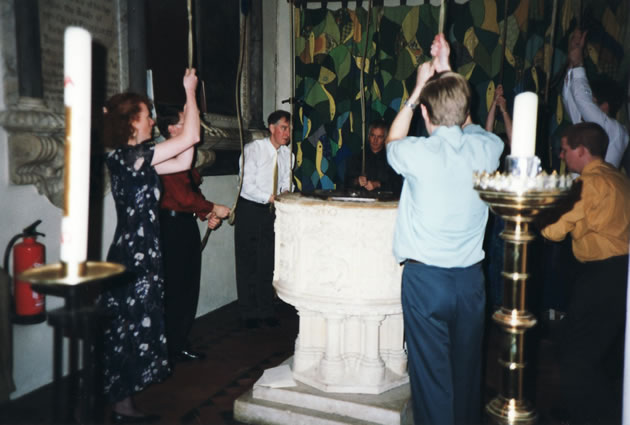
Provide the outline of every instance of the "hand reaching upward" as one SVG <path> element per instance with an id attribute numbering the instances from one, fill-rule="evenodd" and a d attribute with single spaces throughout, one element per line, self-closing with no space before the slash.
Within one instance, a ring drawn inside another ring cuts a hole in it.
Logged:
<path id="1" fill-rule="evenodd" d="M 198 81 L 198 77 L 196 75 L 196 70 L 193 68 L 190 68 L 186 69 L 185 74 L 183 80 L 183 84 L 186 91 L 191 91 L 194 93 L 196 89 Z"/>
<path id="2" fill-rule="evenodd" d="M 449 62 L 450 47 L 444 36 L 445 35 L 441 33 L 436 35 L 431 46 L 431 54 L 433 58 L 434 66 L 436 72 L 450 71 L 451 69 Z"/>
<path id="3" fill-rule="evenodd" d="M 568 47 L 568 59 L 570 67 L 577 67 L 583 65 L 583 53 L 587 32 L 579 29 L 575 29 L 571 34 L 569 38 Z"/>

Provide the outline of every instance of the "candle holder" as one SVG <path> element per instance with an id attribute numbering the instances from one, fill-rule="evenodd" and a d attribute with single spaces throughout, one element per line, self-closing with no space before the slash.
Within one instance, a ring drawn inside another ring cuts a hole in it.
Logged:
<path id="1" fill-rule="evenodd" d="M 63 262 L 43 265 L 26 270 L 20 274 L 19 278 L 39 287 L 50 287 L 57 290 L 56 293 L 66 287 L 71 287 L 92 282 L 103 280 L 122 273 L 126 270 L 120 263 L 87 261 L 85 262 L 69 263 Z"/>
<path id="2" fill-rule="evenodd" d="M 538 418 L 533 405 L 524 398 L 523 389 L 524 376 L 526 364 L 524 356 L 524 342 L 525 332 L 536 324 L 536 317 L 526 309 L 527 284 L 530 274 L 528 267 L 528 245 L 536 237 L 529 226 L 541 211 L 553 208 L 568 195 L 572 181 L 570 177 L 540 172 L 540 162 L 538 158 L 517 157 L 507 156 L 506 161 L 506 173 L 483 174 L 474 174 L 474 187 L 483 201 L 487 203 L 492 211 L 505 220 L 505 228 L 499 236 L 505 241 L 504 251 L 503 276 L 504 293 L 502 306 L 493 314 L 493 319 L 503 331 L 503 340 L 498 361 L 502 368 L 500 394 L 488 403 L 485 409 L 491 421 L 498 424 L 534 424 Z"/>
<path id="3" fill-rule="evenodd" d="M 101 338 L 100 321 L 102 314 L 99 309 L 92 305 L 85 306 L 81 305 L 81 296 L 94 285 L 121 274 L 125 271 L 125 266 L 116 263 L 87 261 L 71 263 L 61 262 L 28 269 L 19 275 L 20 279 L 30 282 L 32 287 L 39 293 L 63 297 L 65 302 L 63 307 L 47 312 L 48 324 L 53 327 L 53 391 L 52 414 L 54 423 L 66 423 L 70 420 L 72 401 L 78 396 L 78 415 L 79 423 L 98 423 L 98 419 L 91 417 L 99 414 L 96 407 L 99 393 L 96 362 L 97 350 L 91 348 L 99 346 Z M 63 345 L 62 340 L 64 336 L 69 337 L 68 368 L 71 383 L 65 392 L 62 383 Z M 83 370 L 80 375 L 78 366 L 79 350 L 79 340 L 83 340 L 82 361 Z"/>

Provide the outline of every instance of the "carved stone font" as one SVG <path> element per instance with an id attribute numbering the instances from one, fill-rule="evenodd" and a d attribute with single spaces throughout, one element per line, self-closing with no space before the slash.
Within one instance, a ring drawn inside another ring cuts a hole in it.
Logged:
<path id="1" fill-rule="evenodd" d="M 402 269 L 391 254 L 397 202 L 331 201 L 309 198 L 296 194 L 282 195 L 276 202 L 274 286 L 282 299 L 296 308 L 300 317 L 299 334 L 296 342 L 292 368 L 294 378 L 325 392 L 379 394 L 408 382 L 407 358 L 403 345 L 403 323 L 400 296 Z"/>

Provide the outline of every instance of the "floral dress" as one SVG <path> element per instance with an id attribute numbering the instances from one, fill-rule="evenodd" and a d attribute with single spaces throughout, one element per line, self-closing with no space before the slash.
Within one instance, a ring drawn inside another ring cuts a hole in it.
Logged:
<path id="1" fill-rule="evenodd" d="M 99 301 L 112 320 L 105 326 L 104 357 L 104 387 L 112 402 L 119 401 L 141 390 L 150 384 L 163 380 L 170 372 L 164 321 L 164 285 L 160 242 L 158 210 L 160 197 L 160 185 L 159 176 L 151 165 L 155 145 L 151 143 L 120 147 L 108 154 L 106 162 L 111 175 L 111 186 L 117 214 L 117 224 L 113 241 L 106 260 L 123 264 L 126 268 L 126 279 L 105 291 Z"/>

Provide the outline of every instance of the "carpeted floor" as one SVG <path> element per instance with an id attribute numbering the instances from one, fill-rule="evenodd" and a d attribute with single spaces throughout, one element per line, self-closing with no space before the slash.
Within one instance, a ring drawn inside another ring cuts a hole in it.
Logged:
<path id="1" fill-rule="evenodd" d="M 298 317 L 292 306 L 279 302 L 278 307 L 279 326 L 271 328 L 246 329 L 240 328 L 235 302 L 198 319 L 195 323 L 191 336 L 193 348 L 206 354 L 206 360 L 178 363 L 172 376 L 162 383 L 153 386 L 140 393 L 136 398 L 137 405 L 142 411 L 162 415 L 159 424 L 201 424 L 206 425 L 239 424 L 233 418 L 233 401 L 250 388 L 266 369 L 276 366 L 292 355 L 298 330 Z M 559 395 L 557 389 L 557 376 L 552 347 L 552 335 L 545 325 L 539 327 L 540 338 L 529 338 L 539 343 L 530 345 L 528 352 L 538 354 L 526 357 L 529 361 L 526 376 L 530 377 L 526 386 L 526 397 L 534 402 L 538 411 L 540 424 L 558 424 L 556 417 Z M 38 424 L 51 422 L 51 386 L 49 385 L 0 407 L 0 424 Z M 500 373 L 497 358 L 502 342 L 501 335 L 496 325 L 489 320 L 486 347 L 485 396 L 487 402 L 499 392 Z M 103 422 L 108 424 L 109 412 L 106 407 L 102 409 Z"/>
<path id="2" fill-rule="evenodd" d="M 235 424 L 232 415 L 232 407 L 235 399 L 252 387 L 265 369 L 277 366 L 293 354 L 295 339 L 297 335 L 298 325 L 297 315 L 292 307 L 281 302 L 278 306 L 279 326 L 271 328 L 245 329 L 239 326 L 235 305 L 230 305 L 219 314 L 207 316 L 196 321 L 191 337 L 192 344 L 195 350 L 202 351 L 208 356 L 205 360 L 180 363 L 176 364 L 173 376 L 162 384 L 151 387 L 137 397 L 137 403 L 143 410 L 162 415 L 162 424 Z"/>

